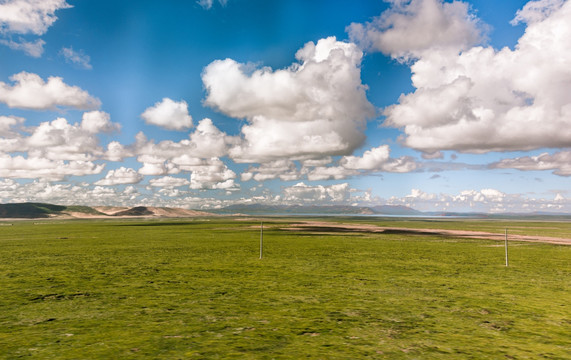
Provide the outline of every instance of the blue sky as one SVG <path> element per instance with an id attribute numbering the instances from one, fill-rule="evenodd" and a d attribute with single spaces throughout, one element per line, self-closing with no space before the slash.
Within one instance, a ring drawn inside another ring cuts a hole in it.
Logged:
<path id="1" fill-rule="evenodd" d="M 561 0 L 521 1 L 364 0 L 360 1 L 242 0 L 184 1 L 0 0 L 0 202 L 42 201 L 61 204 L 170 206 L 199 209 L 215 208 L 238 203 L 301 204 L 405 205 L 426 211 L 571 212 L 571 51 L 567 43 L 571 32 L 571 3 Z"/>

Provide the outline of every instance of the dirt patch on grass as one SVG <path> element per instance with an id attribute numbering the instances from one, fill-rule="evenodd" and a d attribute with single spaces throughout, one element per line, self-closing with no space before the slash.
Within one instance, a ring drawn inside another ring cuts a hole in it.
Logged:
<path id="1" fill-rule="evenodd" d="M 285 230 L 330 233 L 348 232 L 346 233 L 377 233 L 392 234 L 415 235 L 429 235 L 468 238 L 492 240 L 505 240 L 505 234 L 501 234 L 477 231 L 459 230 L 435 229 L 422 229 L 389 227 L 381 227 L 369 224 L 352 224 L 334 223 L 314 221 L 303 221 L 281 229 Z M 508 234 L 508 240 L 515 241 L 537 242 L 564 245 L 571 245 L 571 238 L 562 238 L 542 236 L 535 236 Z"/>

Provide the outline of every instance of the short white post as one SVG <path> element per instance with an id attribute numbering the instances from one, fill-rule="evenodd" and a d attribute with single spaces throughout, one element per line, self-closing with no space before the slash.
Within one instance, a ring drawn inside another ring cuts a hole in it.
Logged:
<path id="1" fill-rule="evenodd" d="M 508 230 L 506 227 L 506 267 L 509 266 L 508 255 Z"/>
<path id="2" fill-rule="evenodd" d="M 263 255 L 263 222 L 261 222 L 260 240 L 260 257 L 258 258 L 262 259 Z"/>

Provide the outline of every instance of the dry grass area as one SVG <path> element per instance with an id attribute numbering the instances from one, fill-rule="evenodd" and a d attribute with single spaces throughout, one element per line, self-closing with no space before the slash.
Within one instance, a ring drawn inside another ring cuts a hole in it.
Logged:
<path id="1" fill-rule="evenodd" d="M 369 224 L 343 223 L 335 223 L 320 221 L 305 221 L 286 225 L 283 229 L 295 231 L 309 231 L 325 233 L 354 232 L 397 234 L 426 235 L 432 235 L 493 240 L 505 240 L 505 234 L 492 233 L 488 232 L 478 231 L 459 230 L 423 228 L 386 227 Z M 535 236 L 512 234 L 508 234 L 508 240 L 517 241 L 535 242 L 565 245 L 571 245 L 571 238 L 564 238 L 544 236 Z"/>

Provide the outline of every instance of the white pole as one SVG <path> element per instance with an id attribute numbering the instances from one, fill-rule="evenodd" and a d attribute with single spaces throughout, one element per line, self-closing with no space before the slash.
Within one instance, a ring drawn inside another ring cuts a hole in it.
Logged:
<path id="1" fill-rule="evenodd" d="M 508 255 L 508 230 L 506 227 L 506 267 L 509 266 Z"/>
<path id="2" fill-rule="evenodd" d="M 260 239 L 260 257 L 258 258 L 262 259 L 263 255 L 263 222 L 261 222 L 261 226 Z"/>

